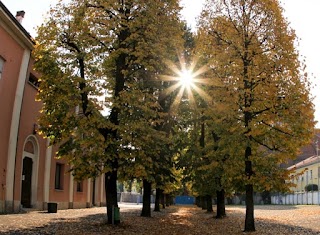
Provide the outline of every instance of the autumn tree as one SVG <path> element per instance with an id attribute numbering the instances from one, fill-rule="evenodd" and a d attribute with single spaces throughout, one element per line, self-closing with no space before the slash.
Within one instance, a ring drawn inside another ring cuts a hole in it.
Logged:
<path id="1" fill-rule="evenodd" d="M 236 120 L 230 118 L 225 111 L 228 110 L 225 105 L 221 106 L 216 103 L 213 108 L 208 109 L 206 113 L 208 117 L 207 126 L 208 131 L 207 149 L 207 155 L 210 162 L 207 166 L 209 172 L 211 172 L 212 182 L 212 186 L 215 191 L 216 199 L 216 218 L 223 218 L 226 216 L 225 201 L 227 195 L 232 196 L 239 183 L 236 180 L 241 173 L 239 171 L 241 163 L 239 156 L 239 151 L 241 151 L 241 145 L 236 144 L 239 138 L 236 129 Z M 213 90 L 215 91 L 215 98 L 221 101 L 225 98 L 218 95 L 224 93 L 222 88 Z"/>
<path id="2" fill-rule="evenodd" d="M 157 93 L 160 88 L 154 85 L 153 80 L 157 80 L 165 67 L 164 61 L 168 59 L 175 53 L 182 35 L 180 35 L 179 5 L 177 1 L 114 1 L 80 0 L 66 3 L 60 2 L 50 10 L 50 18 L 39 28 L 37 40 L 38 44 L 35 50 L 36 68 L 42 74 L 39 97 L 44 103 L 40 120 L 41 132 L 51 140 L 51 144 L 56 144 L 60 146 L 58 156 L 67 158 L 72 167 L 73 173 L 78 178 L 86 178 L 105 173 L 105 179 L 108 222 L 112 222 L 112 208 L 117 206 L 117 190 L 116 185 L 119 168 L 125 172 L 127 163 L 136 159 L 149 159 L 146 153 L 151 147 L 145 148 L 150 142 L 150 137 L 159 117 L 159 106 L 157 102 Z M 100 114 L 104 109 L 104 115 Z"/>
<path id="3" fill-rule="evenodd" d="M 255 231 L 253 195 L 254 188 L 260 187 L 269 188 L 275 187 L 289 175 L 283 170 L 279 170 L 280 163 L 296 156 L 297 150 L 309 140 L 313 131 L 313 106 L 310 99 L 308 80 L 294 45 L 296 38 L 294 31 L 289 28 L 288 23 L 283 16 L 283 11 L 277 0 L 208 0 L 199 22 L 199 47 L 203 55 L 208 58 L 208 65 L 214 74 L 212 79 L 219 79 L 225 88 L 223 97 L 229 98 L 226 104 L 226 114 L 234 119 L 235 125 L 231 126 L 229 130 L 233 130 L 238 138 L 235 144 L 242 147 L 241 152 L 242 172 L 241 179 L 245 186 L 246 196 L 246 207 L 245 232 Z M 217 104 L 222 102 L 216 100 Z"/>
<path id="4" fill-rule="evenodd" d="M 236 149 L 233 143 L 235 140 L 233 133 L 228 133 L 229 136 L 225 133 L 226 123 L 221 124 L 217 117 L 221 114 L 217 108 L 213 113 L 211 109 L 207 108 L 205 114 L 205 121 L 200 119 L 199 124 L 200 128 L 196 127 L 192 130 L 193 134 L 191 134 L 190 143 L 187 154 L 184 155 L 188 160 L 184 160 L 187 164 L 192 161 L 192 166 L 184 172 L 188 174 L 192 183 L 192 190 L 199 196 L 202 209 L 207 209 L 208 213 L 212 211 L 212 198 L 216 198 L 217 205 L 216 203 L 217 211 L 216 218 L 222 218 L 226 216 L 225 209 L 225 196 L 228 192 L 229 196 L 233 189 L 233 175 L 232 170 L 237 169 L 235 166 L 235 156 L 231 151 Z M 215 112 L 218 115 L 214 115 Z"/>
<path id="5" fill-rule="evenodd" d="M 194 107 L 190 109 L 192 107 L 188 101 L 188 106 L 185 100 L 184 108 L 182 109 L 183 113 L 179 116 L 180 120 L 180 125 L 177 130 L 179 131 L 178 151 L 180 155 L 177 164 L 178 169 L 182 171 L 182 181 L 184 185 L 191 184 L 192 193 L 200 198 L 203 203 L 203 208 L 212 211 L 212 204 L 210 204 L 214 190 L 212 186 L 212 175 L 208 165 L 212 165 L 207 154 L 207 135 L 206 126 L 203 114 L 203 109 L 199 107 Z M 209 203 L 205 203 L 208 199 Z"/>

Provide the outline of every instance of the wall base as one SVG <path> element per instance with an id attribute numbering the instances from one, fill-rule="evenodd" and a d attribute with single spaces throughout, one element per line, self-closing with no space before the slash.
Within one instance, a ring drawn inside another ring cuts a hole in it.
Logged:
<path id="1" fill-rule="evenodd" d="M 13 201 L 5 201 L 5 204 L 4 202 L 5 206 L 4 213 L 13 213 L 14 211 L 14 205 Z"/>

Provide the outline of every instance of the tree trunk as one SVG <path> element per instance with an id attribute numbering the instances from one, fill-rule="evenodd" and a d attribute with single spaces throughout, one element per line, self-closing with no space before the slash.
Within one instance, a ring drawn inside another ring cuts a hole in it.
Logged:
<path id="1" fill-rule="evenodd" d="M 207 208 L 206 201 L 206 197 L 205 196 L 201 196 L 201 206 L 202 210 L 206 210 Z"/>
<path id="2" fill-rule="evenodd" d="M 130 192 L 132 192 L 132 188 L 133 182 L 132 180 L 129 180 L 128 187 L 128 192 L 132 193 Z"/>
<path id="3" fill-rule="evenodd" d="M 251 92 L 254 88 L 254 84 L 249 78 L 249 64 L 251 63 L 247 53 L 246 53 L 243 59 L 243 73 L 244 89 L 245 93 L 244 98 L 244 122 L 246 131 L 245 132 L 245 136 L 247 136 L 248 144 L 245 150 L 245 173 L 246 177 L 250 180 L 254 173 L 252 166 L 252 162 L 250 158 L 252 154 L 251 141 L 252 141 L 251 130 L 251 123 L 253 119 L 254 115 L 251 111 L 250 112 L 254 98 Z M 255 231 L 254 214 L 253 191 L 253 184 L 246 184 L 245 189 L 246 187 L 246 207 L 245 228 L 244 232 L 250 232 Z M 248 49 L 249 44 L 245 44 L 245 49 Z M 248 40 L 246 37 L 245 41 L 247 41 Z"/>
<path id="4" fill-rule="evenodd" d="M 255 231 L 254 211 L 254 207 L 253 194 L 254 193 L 252 184 L 247 184 L 246 187 L 246 209 L 245 226 L 245 230 L 243 231 L 248 232 Z M 252 175 L 253 175 L 252 163 L 253 162 L 249 161 L 249 156 L 251 156 L 251 148 L 249 145 L 246 149 L 245 154 L 246 159 L 245 166 L 245 173 L 249 180 Z"/>
<path id="5" fill-rule="evenodd" d="M 225 205 L 225 193 L 224 189 L 222 189 L 216 192 L 217 196 L 217 211 L 216 218 L 222 218 L 226 216 Z"/>
<path id="6" fill-rule="evenodd" d="M 262 197 L 263 203 L 266 205 L 270 205 L 271 203 L 271 198 L 270 191 L 264 191 L 264 193 L 263 191 L 261 195 Z"/>
<path id="7" fill-rule="evenodd" d="M 211 195 L 207 195 L 206 198 L 207 212 L 213 212 L 212 203 L 212 196 Z"/>
<path id="8" fill-rule="evenodd" d="M 143 206 L 141 214 L 141 216 L 146 217 L 151 217 L 151 183 L 146 180 L 143 180 Z"/>
<path id="9" fill-rule="evenodd" d="M 155 206 L 154 211 L 159 212 L 160 212 L 160 199 L 161 189 L 157 188 L 156 189 L 156 193 L 155 202 Z"/>
<path id="10" fill-rule="evenodd" d="M 170 195 L 170 205 L 174 205 L 175 203 L 175 197 L 172 195 Z"/>
<path id="11" fill-rule="evenodd" d="M 116 206 L 118 209 L 117 198 L 117 181 L 118 159 L 117 161 L 118 156 L 116 155 L 114 160 L 111 165 L 112 169 L 112 172 L 106 173 L 105 176 L 105 186 L 107 206 L 107 213 L 108 223 L 111 224 L 112 222 L 116 223 L 120 223 L 120 215 L 116 222 L 112 220 L 113 216 L 113 210 Z M 116 59 L 115 74 L 115 78 L 114 97 L 117 98 L 120 96 L 120 92 L 124 90 L 125 77 L 123 71 L 125 71 L 127 67 L 126 62 L 127 54 L 121 53 Z M 103 129 L 99 129 L 100 133 L 104 136 L 105 140 L 111 137 L 115 140 L 117 139 L 117 130 L 114 130 L 106 128 L 101 128 Z M 109 120 L 116 126 L 120 124 L 118 117 L 119 113 L 119 108 L 115 105 L 111 110 Z M 127 28 L 120 30 L 119 41 L 121 42 L 125 41 L 128 36 L 129 36 L 129 32 Z"/>
<path id="12" fill-rule="evenodd" d="M 165 209 L 165 196 L 163 192 L 163 190 L 161 190 L 160 197 L 160 204 L 162 205 L 162 209 Z"/>
<path id="13" fill-rule="evenodd" d="M 170 205 L 170 195 L 169 194 L 165 194 L 165 203 L 166 207 L 169 207 Z"/>
<path id="14" fill-rule="evenodd" d="M 253 193 L 254 193 L 252 184 L 248 184 L 247 186 L 246 184 L 246 209 L 245 226 L 245 230 L 243 231 L 248 232 L 255 231 L 254 214 L 254 206 Z"/>
<path id="15" fill-rule="evenodd" d="M 196 198 L 196 205 L 199 207 L 201 207 L 201 198 L 202 197 L 198 196 Z"/>
<path id="16" fill-rule="evenodd" d="M 117 180 L 117 170 L 115 170 L 111 172 L 105 174 L 105 188 L 106 194 L 107 214 L 107 222 L 108 224 L 112 224 L 112 223 L 116 224 L 120 223 L 120 219 L 114 220 L 113 219 L 113 214 L 114 208 L 116 208 L 118 207 L 117 198 L 117 184 L 116 186 Z"/>

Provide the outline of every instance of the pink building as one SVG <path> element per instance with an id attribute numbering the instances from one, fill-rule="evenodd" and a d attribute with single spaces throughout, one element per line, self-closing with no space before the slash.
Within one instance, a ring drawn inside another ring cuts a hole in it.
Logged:
<path id="1" fill-rule="evenodd" d="M 17 13 L 15 18 L 0 0 L 0 124 L 0 213 L 18 212 L 22 208 L 33 208 L 41 210 L 47 209 L 47 203 L 52 202 L 58 203 L 58 209 L 89 207 L 93 205 L 100 206 L 105 204 L 104 183 L 104 177 L 86 180 L 82 182 L 75 182 L 71 174 L 67 173 L 69 165 L 64 161 L 55 159 L 54 148 L 48 146 L 48 141 L 37 134 L 37 119 L 42 103 L 35 100 L 39 75 L 32 69 L 33 61 L 31 55 L 35 42 L 21 25 L 24 15 L 23 11 Z"/>

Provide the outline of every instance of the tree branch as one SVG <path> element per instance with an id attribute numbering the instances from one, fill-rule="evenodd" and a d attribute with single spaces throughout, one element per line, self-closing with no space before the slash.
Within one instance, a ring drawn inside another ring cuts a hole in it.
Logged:
<path id="1" fill-rule="evenodd" d="M 86 7 L 91 8 L 103 9 L 104 10 L 109 14 L 109 17 L 110 19 L 114 17 L 117 17 L 117 15 L 110 10 L 106 9 L 104 6 L 100 5 L 95 5 L 88 3 L 87 2 Z"/>
<path id="2" fill-rule="evenodd" d="M 282 130 L 276 127 L 269 124 L 264 121 L 262 121 L 260 122 L 274 130 L 286 135 L 290 136 L 291 137 L 295 137 L 293 135 Z"/>

